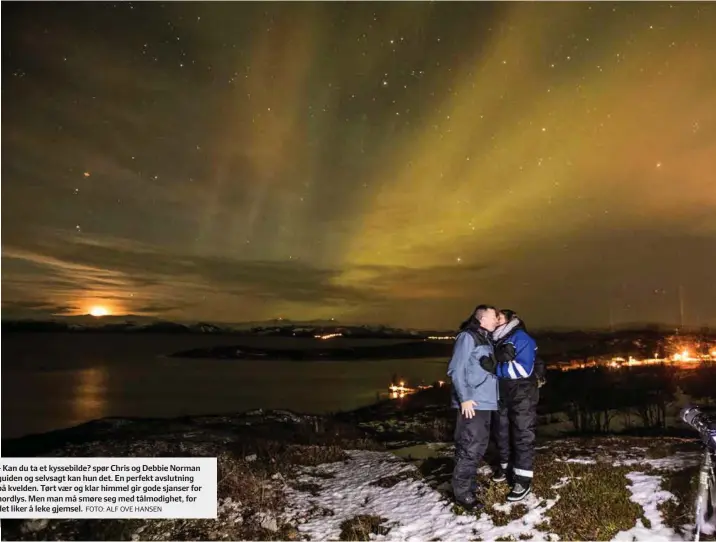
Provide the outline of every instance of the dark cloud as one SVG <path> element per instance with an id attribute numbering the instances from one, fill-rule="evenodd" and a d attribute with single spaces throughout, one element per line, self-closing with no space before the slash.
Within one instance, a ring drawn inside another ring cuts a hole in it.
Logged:
<path id="1" fill-rule="evenodd" d="M 16 314 L 45 316 L 48 315 L 69 315 L 74 313 L 80 309 L 80 306 L 66 305 L 58 306 L 39 301 L 3 301 L 2 306 L 3 311 L 11 315 Z"/>
<path id="2" fill-rule="evenodd" d="M 207 294 L 231 297 L 250 296 L 268 301 L 277 300 L 309 304 L 317 303 L 349 307 L 378 304 L 399 299 L 450 298 L 454 283 L 468 283 L 486 269 L 476 266 L 438 266 L 431 268 L 392 267 L 371 265 L 355 268 L 354 272 L 372 277 L 370 287 L 340 284 L 344 270 L 318 268 L 301 261 L 239 261 L 218 257 L 200 257 L 157 250 L 149 246 L 120 239 L 87 239 L 81 236 L 70 239 L 46 231 L 30 248 L 20 249 L 8 244 L 4 247 L 5 269 L 4 283 L 9 291 L 18 291 L 35 277 L 45 283 L 52 295 L 72 295 L 79 290 L 91 290 L 100 299 L 120 301 L 134 312 L 163 312 L 185 309 Z M 161 288 L 182 303 L 154 303 L 146 306 L 138 305 L 132 294 L 143 288 Z"/>
<path id="3" fill-rule="evenodd" d="M 191 307 L 191 304 L 159 304 L 155 305 L 141 306 L 134 310 L 133 312 L 140 314 L 159 314 L 171 311 L 183 310 Z"/>
<path id="4" fill-rule="evenodd" d="M 440 307 L 449 307 L 452 314 L 460 315 L 481 301 L 519 308 L 526 317 L 549 314 L 545 323 L 558 324 L 565 318 L 596 322 L 610 316 L 633 321 L 650 321 L 655 313 L 663 322 L 678 319 L 678 286 L 673 286 L 674 277 L 686 293 L 688 316 L 703 321 L 714 317 L 707 307 L 716 305 L 711 285 L 711 271 L 716 265 L 716 242 L 708 236 L 676 237 L 638 229 L 626 234 L 599 231 L 583 237 L 576 246 L 554 246 L 555 239 L 545 239 L 524 251 L 484 265 L 449 265 L 418 268 L 368 265 L 352 268 L 359 280 L 345 280 L 345 270 L 318 268 L 299 261 L 239 261 L 221 257 L 195 256 L 158 250 L 150 246 L 121 239 L 89 239 L 79 236 L 71 240 L 45 232 L 43 242 L 32 246 L 32 250 L 4 246 L 4 297 L 14 300 L 29 285 L 43 286 L 45 294 L 71 299 L 77 291 L 90 290 L 100 299 L 115 301 L 129 312 L 155 314 L 177 314 L 189 311 L 209 295 L 223 298 L 226 305 L 239 305 L 244 296 L 266 303 L 280 301 L 309 306 L 317 303 L 358 319 L 418 323 Z M 77 305 L 56 306 L 42 301 L 20 299 L 3 304 L 7 312 L 24 309 L 57 314 L 80 310 Z M 559 301 L 576 295 L 595 300 L 578 307 Z M 157 292 L 155 303 L 143 303 L 148 295 L 136 295 L 144 289 Z M 685 263 L 682 254 L 697 255 L 697 259 Z M 251 318 L 238 310 L 236 319 Z M 623 245 L 637 247 L 625 252 Z"/>

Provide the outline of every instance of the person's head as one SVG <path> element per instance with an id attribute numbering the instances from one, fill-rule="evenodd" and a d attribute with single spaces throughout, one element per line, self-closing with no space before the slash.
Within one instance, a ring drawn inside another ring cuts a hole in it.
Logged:
<path id="1" fill-rule="evenodd" d="M 490 332 L 494 331 L 498 324 L 497 310 L 494 306 L 486 305 L 479 305 L 475 310 L 474 317 L 477 322 L 483 328 Z"/>
<path id="2" fill-rule="evenodd" d="M 497 313 L 498 323 L 499 326 L 503 325 L 509 322 L 517 316 L 516 312 L 512 310 L 508 309 L 502 309 Z"/>

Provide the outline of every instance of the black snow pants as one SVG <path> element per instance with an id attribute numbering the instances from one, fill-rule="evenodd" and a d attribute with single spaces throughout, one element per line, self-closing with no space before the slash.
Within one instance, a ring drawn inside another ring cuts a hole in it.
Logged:
<path id="1" fill-rule="evenodd" d="M 514 481 L 530 481 L 533 477 L 533 467 L 535 455 L 535 447 L 537 412 L 537 405 L 539 398 L 539 390 L 535 379 L 530 378 L 517 380 L 500 380 L 500 393 L 499 410 L 493 413 L 491 428 L 491 433 L 497 444 L 501 468 L 506 469 L 510 466 L 514 477 Z"/>
<path id="2" fill-rule="evenodd" d="M 452 483 L 454 495 L 457 500 L 464 503 L 472 503 L 476 501 L 477 481 L 477 470 L 489 443 L 490 435 L 490 424 L 492 411 L 476 410 L 474 417 L 468 419 L 462 415 L 458 408 L 455 435 L 455 465 L 452 478 Z"/>

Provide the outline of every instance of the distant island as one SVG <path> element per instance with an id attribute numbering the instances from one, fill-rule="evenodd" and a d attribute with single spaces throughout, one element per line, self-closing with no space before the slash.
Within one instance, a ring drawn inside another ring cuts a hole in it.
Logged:
<path id="1" fill-rule="evenodd" d="M 187 334 L 215 334 L 245 336 L 274 336 L 320 338 L 344 337 L 357 338 L 423 339 L 432 336 L 442 336 L 451 332 L 439 331 L 403 329 L 380 325 L 344 325 L 332 320 L 318 320 L 298 322 L 284 319 L 232 324 L 220 324 L 204 322 L 191 323 L 175 322 L 135 315 L 111 316 L 101 316 L 82 315 L 39 320 L 2 320 L 2 332 L 66 332 L 89 333 L 154 333 Z"/>
<path id="2" fill-rule="evenodd" d="M 333 320 L 295 321 L 281 318 L 267 321 L 231 324 L 171 322 L 141 315 L 103 316 L 80 315 L 76 316 L 61 316 L 44 320 L 3 320 L 2 333 L 50 333 L 105 334 L 209 335 L 221 337 L 223 344 L 170 353 L 171 357 L 256 360 L 261 359 L 311 361 L 327 359 L 334 360 L 412 359 L 450 356 L 456 330 L 422 330 L 397 328 L 383 325 L 359 325 L 343 324 Z M 631 359 L 665 358 L 687 350 L 693 353 L 700 351 L 715 360 L 716 332 L 707 328 L 675 330 L 667 326 L 651 324 L 634 324 L 618 329 L 547 330 L 530 329 L 538 344 L 540 356 L 554 368 L 567 364 L 575 365 L 608 362 L 615 356 Z M 260 345 L 245 338 L 266 338 Z M 380 340 L 378 343 L 359 344 L 364 339 Z M 227 346 L 226 337 L 236 337 L 236 342 Z M 292 343 L 284 339 L 301 339 Z"/>
<path id="3" fill-rule="evenodd" d="M 358 360 L 412 359 L 437 357 L 446 358 L 452 350 L 452 342 L 421 340 L 423 341 L 400 342 L 374 346 L 346 346 L 305 348 L 261 348 L 243 345 L 227 346 L 220 346 L 208 348 L 200 348 L 174 353 L 172 357 L 186 358 L 225 359 L 314 361 L 325 360 L 339 361 Z"/>

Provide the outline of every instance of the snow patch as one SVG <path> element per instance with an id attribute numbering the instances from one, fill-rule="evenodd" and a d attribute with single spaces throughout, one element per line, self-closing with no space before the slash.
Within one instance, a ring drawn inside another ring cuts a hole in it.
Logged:
<path id="1" fill-rule="evenodd" d="M 657 542 L 667 542 L 677 540 L 684 540 L 674 530 L 666 526 L 658 509 L 658 505 L 669 500 L 675 499 L 674 494 L 661 489 L 662 480 L 660 476 L 649 475 L 639 472 L 633 472 L 626 475 L 631 484 L 628 488 L 632 494 L 631 500 L 641 506 L 644 511 L 644 517 L 651 523 L 650 527 L 645 526 L 642 519 L 638 519 L 635 526 L 627 531 L 621 531 L 612 540 L 617 541 L 631 542 L 635 540 L 647 540 Z"/>
<path id="2" fill-rule="evenodd" d="M 621 459 L 614 462 L 614 466 L 622 466 L 647 465 L 659 470 L 672 471 L 676 471 L 684 469 L 688 467 L 699 465 L 701 456 L 699 453 L 687 452 L 678 452 L 671 456 L 653 459 L 651 458 L 641 458 Z"/>
<path id="3" fill-rule="evenodd" d="M 533 540 L 548 540 L 550 535 L 536 530 L 535 525 L 545 521 L 545 512 L 556 503 L 557 499 L 545 501 L 531 494 L 521 503 L 499 505 L 499 510 L 508 513 L 517 505 L 524 505 L 529 511 L 526 515 L 503 526 L 496 526 L 487 514 L 473 515 L 457 515 L 453 510 L 453 503 L 423 481 L 410 477 L 418 471 L 415 466 L 396 457 L 389 452 L 348 451 L 348 461 L 323 465 L 319 468 L 305 468 L 297 481 L 319 485 L 321 489 L 313 494 L 291 487 L 286 488 L 288 503 L 287 517 L 300 523 L 299 531 L 314 540 L 338 539 L 342 522 L 360 515 L 378 516 L 387 520 L 381 525 L 389 531 L 376 537 L 380 540 L 429 540 L 435 538 L 446 540 L 469 540 L 478 536 L 486 540 L 511 536 L 516 539 L 528 532 L 534 536 Z M 375 481 L 393 476 L 398 481 L 390 487 L 376 485 Z"/>
<path id="4" fill-rule="evenodd" d="M 422 460 L 443 455 L 450 452 L 455 446 L 451 444 L 441 443 L 426 443 L 413 445 L 390 450 L 392 451 L 390 452 L 399 457 L 411 460 Z"/>
<path id="5" fill-rule="evenodd" d="M 552 487 L 550 488 L 555 490 L 564 487 L 568 484 L 573 480 L 578 480 L 582 478 L 583 477 L 575 477 L 563 476 L 565 477 L 561 477 L 559 481 L 551 486 Z"/>
<path id="6" fill-rule="evenodd" d="M 556 458 L 555 461 L 558 462 L 572 463 L 583 464 L 595 464 L 598 462 L 594 459 L 583 457 L 577 457 L 573 458 Z"/>

